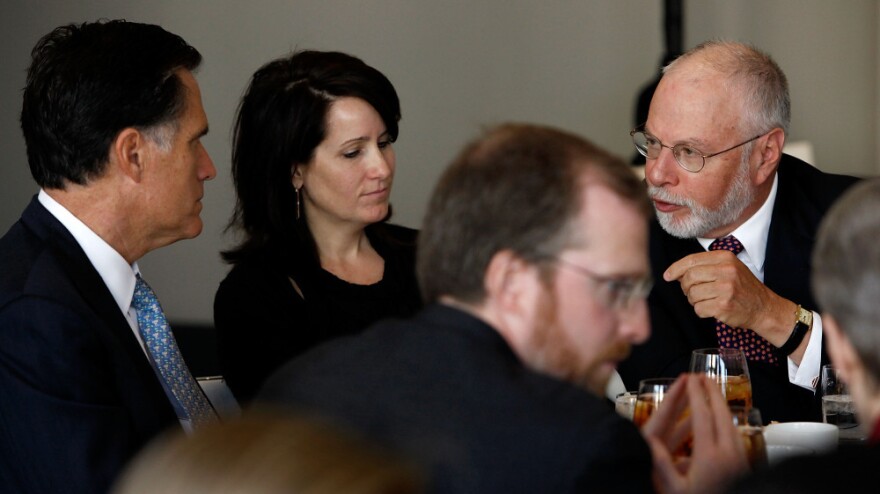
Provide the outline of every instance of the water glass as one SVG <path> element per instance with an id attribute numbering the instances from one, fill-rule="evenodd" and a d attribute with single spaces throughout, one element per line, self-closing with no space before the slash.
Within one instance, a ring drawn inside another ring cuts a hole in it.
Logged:
<path id="1" fill-rule="evenodd" d="M 847 385 L 841 378 L 837 369 L 831 365 L 824 365 L 821 370 L 821 391 L 823 422 L 838 425 L 841 440 L 858 440 L 864 438 L 864 434 L 860 427 L 853 402 Z"/>
<path id="2" fill-rule="evenodd" d="M 620 415 L 630 420 L 633 420 L 634 411 L 637 397 L 637 391 L 625 391 L 616 395 L 615 402 L 615 409 Z"/>

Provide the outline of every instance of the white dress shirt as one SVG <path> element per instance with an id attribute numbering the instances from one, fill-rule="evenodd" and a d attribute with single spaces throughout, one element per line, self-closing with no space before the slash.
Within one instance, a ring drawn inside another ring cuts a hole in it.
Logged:
<path id="1" fill-rule="evenodd" d="M 137 315 L 131 304 L 139 268 L 136 262 L 130 265 L 118 252 L 63 206 L 41 189 L 38 196 L 39 202 L 70 232 L 102 279 L 131 327 L 133 334 L 147 357 L 147 352 L 138 330 Z"/>
<path id="2" fill-rule="evenodd" d="M 41 189 L 38 198 L 39 202 L 70 232 L 102 279 L 128 322 L 134 336 L 140 345 L 150 365 L 158 374 L 145 346 L 138 329 L 137 313 L 132 305 L 132 301 L 136 282 L 136 275 L 140 273 L 137 262 L 130 265 L 119 253 L 87 226 Z M 181 415 L 179 404 L 169 399 L 177 414 L 179 423 L 188 434 L 193 430 L 190 420 Z"/>
<path id="3" fill-rule="evenodd" d="M 766 201 L 754 215 L 731 233 L 740 241 L 744 248 L 737 256 L 762 283 L 764 282 L 764 267 L 769 230 L 778 187 L 778 175 L 775 175 L 770 193 Z M 821 361 L 822 329 L 822 321 L 820 315 L 814 311 L 813 315 L 812 330 L 805 353 L 799 366 L 790 358 L 787 359 L 790 382 L 813 391 L 818 380 Z M 706 251 L 715 239 L 708 238 L 697 238 Z M 792 328 L 795 323 L 795 314 L 792 313 Z"/>

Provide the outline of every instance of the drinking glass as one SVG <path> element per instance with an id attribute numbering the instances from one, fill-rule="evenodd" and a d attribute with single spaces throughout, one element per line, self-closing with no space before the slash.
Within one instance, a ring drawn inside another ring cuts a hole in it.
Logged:
<path id="1" fill-rule="evenodd" d="M 763 424 L 760 412 L 757 408 L 735 405 L 729 407 L 732 415 L 734 424 L 737 428 L 743 440 L 748 461 L 753 471 L 767 467 L 769 463 L 766 443 L 763 432 Z"/>
<path id="2" fill-rule="evenodd" d="M 650 417 L 659 407 L 669 389 L 675 380 L 674 378 L 652 378 L 640 380 L 635 407 L 633 414 L 633 422 L 640 428 L 647 422 Z"/>
<path id="3" fill-rule="evenodd" d="M 616 395 L 615 402 L 615 409 L 620 415 L 630 420 L 633 420 L 635 405 L 637 397 L 637 391 L 625 391 Z"/>
<path id="4" fill-rule="evenodd" d="M 831 365 L 824 365 L 821 370 L 821 387 L 823 422 L 838 425 L 841 440 L 862 439 L 864 435 L 859 425 L 850 393 L 847 385 L 841 378 L 836 368 Z"/>
<path id="5" fill-rule="evenodd" d="M 747 362 L 743 350 L 736 348 L 707 348 L 694 350 L 691 355 L 690 372 L 704 374 L 717 383 L 730 406 L 739 406 L 748 409 L 752 407 L 752 390 Z"/>

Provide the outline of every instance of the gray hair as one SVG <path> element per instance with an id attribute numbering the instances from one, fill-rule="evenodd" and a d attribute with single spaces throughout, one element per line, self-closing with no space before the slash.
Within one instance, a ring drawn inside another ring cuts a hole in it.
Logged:
<path id="1" fill-rule="evenodd" d="M 767 54 L 750 45 L 731 41 L 710 40 L 696 46 L 663 68 L 663 74 L 686 69 L 687 63 L 693 62 L 699 67 L 724 75 L 727 79 L 726 90 L 738 92 L 743 98 L 743 122 L 746 127 L 743 131 L 749 134 L 764 133 L 779 126 L 788 135 L 791 117 L 791 106 L 787 78 L 776 62 Z"/>
<path id="2" fill-rule="evenodd" d="M 171 150 L 173 139 L 179 128 L 179 122 L 177 118 L 164 122 L 148 127 L 139 128 L 140 131 L 154 144 L 166 153 Z"/>
<path id="3" fill-rule="evenodd" d="M 880 179 L 871 179 L 857 184 L 848 190 L 832 207 L 822 221 L 818 233 L 818 239 L 813 253 L 812 288 L 817 300 L 826 312 L 833 316 L 842 330 L 849 338 L 870 375 L 880 378 L 880 333 L 877 329 L 877 323 L 880 318 L 880 213 Z"/>

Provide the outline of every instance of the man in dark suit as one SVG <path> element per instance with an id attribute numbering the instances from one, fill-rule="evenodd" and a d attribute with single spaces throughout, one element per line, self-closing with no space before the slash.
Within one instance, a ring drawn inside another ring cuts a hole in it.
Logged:
<path id="1" fill-rule="evenodd" d="M 755 406 L 759 408 L 765 421 L 820 420 L 814 389 L 824 355 L 822 339 L 822 321 L 809 289 L 809 258 L 816 228 L 827 207 L 856 179 L 824 173 L 782 151 L 790 119 L 790 105 L 786 78 L 772 58 L 749 46 L 730 42 L 706 42 L 673 61 L 666 69 L 650 105 L 647 123 L 631 133 L 637 149 L 647 158 L 645 176 L 657 219 L 651 229 L 650 251 L 652 268 L 657 282 L 649 298 L 653 333 L 646 343 L 637 347 L 619 370 L 628 389 L 634 389 L 641 378 L 673 376 L 688 369 L 691 351 L 698 348 L 725 346 L 741 347 L 748 358 Z"/>
<path id="2" fill-rule="evenodd" d="M 156 26 L 118 21 L 61 26 L 42 38 L 33 51 L 26 84 L 21 119 L 31 173 L 41 189 L 0 242 L 0 485 L 5 493 L 104 493 L 127 460 L 158 432 L 211 419 L 202 394 L 192 393 L 194 380 L 180 360 L 165 360 L 179 355 L 167 336 L 161 357 L 154 349 L 154 330 L 167 335 L 167 325 L 152 295 L 133 296 L 137 287 L 144 287 L 136 261 L 148 252 L 178 240 L 197 236 L 203 227 L 199 216 L 204 182 L 217 173 L 199 139 L 208 130 L 194 71 L 202 56 L 178 36 Z M 177 381 L 160 378 L 173 368 Z"/>
<path id="3" fill-rule="evenodd" d="M 640 435 L 635 425 L 617 415 L 602 394 L 615 365 L 627 355 L 630 345 L 644 340 L 649 332 L 645 299 L 650 283 L 647 250 L 647 220 L 651 210 L 642 185 L 623 162 L 575 136 L 548 128 L 508 124 L 495 129 L 466 148 L 443 175 L 431 199 L 419 240 L 417 274 L 428 307 L 412 319 L 382 322 L 362 334 L 326 344 L 284 366 L 267 381 L 257 402 L 280 404 L 330 417 L 402 452 L 428 470 L 432 492 L 528 493 L 549 492 L 650 492 L 655 487 L 665 492 L 705 492 L 745 465 L 743 450 L 718 387 L 700 377 L 680 380 Z M 690 404 L 696 438 L 691 469 L 679 471 L 670 456 L 682 437 L 671 433 L 686 405 Z M 652 484 L 652 452 L 656 477 Z"/>
<path id="4" fill-rule="evenodd" d="M 817 299 L 822 305 L 825 338 L 830 359 L 848 385 L 856 415 L 862 428 L 869 436 L 865 444 L 843 442 L 836 452 L 826 455 L 794 458 L 737 485 L 733 492 L 752 493 L 817 493 L 862 491 L 874 478 L 874 469 L 880 460 L 880 399 L 880 334 L 877 330 L 877 322 L 880 317 L 880 214 L 880 179 L 872 179 L 853 186 L 831 208 L 821 223 L 813 256 L 812 286 Z M 822 472 L 818 474 L 808 474 L 804 472 Z"/>

